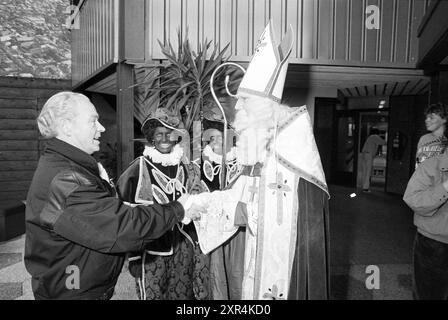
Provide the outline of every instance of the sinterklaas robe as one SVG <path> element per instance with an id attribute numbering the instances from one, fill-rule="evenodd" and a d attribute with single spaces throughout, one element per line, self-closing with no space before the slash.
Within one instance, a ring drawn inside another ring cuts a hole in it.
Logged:
<path id="1" fill-rule="evenodd" d="M 228 244 L 231 238 L 236 236 L 241 222 L 246 226 L 244 246 L 238 245 L 244 252 L 244 261 L 237 261 L 231 257 L 227 257 L 226 265 L 238 270 L 243 270 L 243 277 L 240 288 L 232 288 L 243 299 L 329 299 L 329 232 L 328 191 L 318 151 L 316 146 L 308 113 L 305 106 L 292 110 L 285 119 L 280 119 L 275 137 L 270 141 L 269 152 L 263 164 L 244 168 L 237 180 L 226 191 L 214 191 L 209 201 L 209 211 L 205 219 L 195 222 L 201 248 L 206 254 L 223 243 Z"/>

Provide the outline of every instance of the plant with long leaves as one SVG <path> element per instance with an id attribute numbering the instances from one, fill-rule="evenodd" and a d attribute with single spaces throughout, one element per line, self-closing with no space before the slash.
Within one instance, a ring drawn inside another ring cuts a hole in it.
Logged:
<path id="1" fill-rule="evenodd" d="M 218 45 L 215 44 L 210 55 L 208 53 L 212 46 L 212 41 L 205 40 L 199 47 L 198 52 L 193 51 L 186 35 L 183 41 L 180 31 L 178 31 L 178 41 L 179 45 L 177 51 L 173 47 L 169 40 L 165 45 L 159 41 L 162 51 L 167 60 L 166 64 L 154 67 L 157 77 L 151 71 L 145 81 L 139 84 L 146 86 L 147 93 L 145 99 L 149 104 L 149 113 L 152 113 L 157 107 L 166 108 L 171 113 L 181 115 L 186 129 L 189 131 L 194 121 L 200 119 L 200 113 L 211 109 L 216 105 L 211 94 L 210 83 L 211 76 L 214 70 L 221 64 L 228 61 L 229 57 L 225 55 L 229 45 L 228 43 L 220 52 Z M 224 94 L 225 90 L 225 77 L 229 75 L 230 79 L 238 77 L 237 70 L 221 69 L 215 76 L 214 81 L 215 85 L 214 89 L 218 96 Z M 237 82 L 233 79 L 229 86 L 230 91 L 235 91 Z"/>

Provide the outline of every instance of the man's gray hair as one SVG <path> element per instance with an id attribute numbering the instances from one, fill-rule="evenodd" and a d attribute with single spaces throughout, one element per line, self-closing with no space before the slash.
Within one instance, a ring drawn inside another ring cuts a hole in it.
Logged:
<path id="1" fill-rule="evenodd" d="M 87 97 L 82 94 L 68 91 L 64 91 L 56 94 L 49 98 L 43 107 L 37 119 L 38 128 L 42 136 L 46 138 L 52 138 L 57 136 L 59 127 L 61 120 L 72 120 L 76 115 L 76 107 L 81 98 L 88 99 Z"/>

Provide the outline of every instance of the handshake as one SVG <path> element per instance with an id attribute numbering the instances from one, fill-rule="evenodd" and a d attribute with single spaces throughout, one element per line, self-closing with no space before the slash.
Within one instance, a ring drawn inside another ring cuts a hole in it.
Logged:
<path id="1" fill-rule="evenodd" d="M 185 211 L 184 219 L 182 221 L 183 224 L 188 224 L 192 221 L 200 220 L 202 215 L 207 213 L 208 201 L 209 197 L 211 194 L 207 192 L 202 193 L 194 195 L 185 194 L 181 196 L 178 200 L 179 203 L 181 203 Z"/>

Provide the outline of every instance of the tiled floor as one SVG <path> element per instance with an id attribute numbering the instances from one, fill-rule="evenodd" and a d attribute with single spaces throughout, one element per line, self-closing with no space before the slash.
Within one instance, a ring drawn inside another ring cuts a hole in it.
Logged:
<path id="1" fill-rule="evenodd" d="M 23 263 L 23 252 L 25 240 L 25 235 L 5 242 L 0 242 L 0 300 L 32 300 L 34 299 L 31 288 L 30 277 Z M 113 300 L 136 300 L 135 281 L 129 273 L 125 264 L 117 283 Z"/>
<path id="2" fill-rule="evenodd" d="M 0 243 L 0 300 L 24 299 L 28 300 L 33 299 L 31 288 L 30 277 L 25 268 L 23 262 L 24 236 L 23 236 L 4 242 Z"/>
<path id="3" fill-rule="evenodd" d="M 330 203 L 331 267 L 332 281 L 331 286 L 333 299 L 369 299 L 377 300 L 384 299 L 403 300 L 412 299 L 412 276 L 411 253 L 415 230 L 412 220 L 413 216 L 411 211 L 402 200 L 400 196 L 391 195 L 376 191 L 366 194 L 350 188 L 335 186 L 330 186 L 331 199 Z M 370 265 L 378 266 L 380 289 L 366 289 L 366 280 L 372 273 L 365 270 Z M 350 198 L 351 193 L 356 193 L 356 197 Z"/>
<path id="4" fill-rule="evenodd" d="M 352 189 L 338 186 L 331 186 L 330 215 L 331 251 L 331 290 L 333 299 L 379 300 L 384 299 L 411 299 L 411 248 L 415 230 L 412 221 L 412 213 L 402 201 L 400 196 L 389 195 L 375 191 L 369 194 L 360 193 L 351 199 L 350 194 L 357 191 Z M 27 272 L 22 261 L 24 242 L 24 236 L 0 244 L 0 299 L 33 299 L 30 284 L 30 277 Z M 134 280 L 125 267 L 119 278 L 114 299 L 136 299 Z M 379 270 L 379 289 L 366 289 L 366 281 L 370 273 L 365 273 L 368 265 L 376 265 Z"/>

